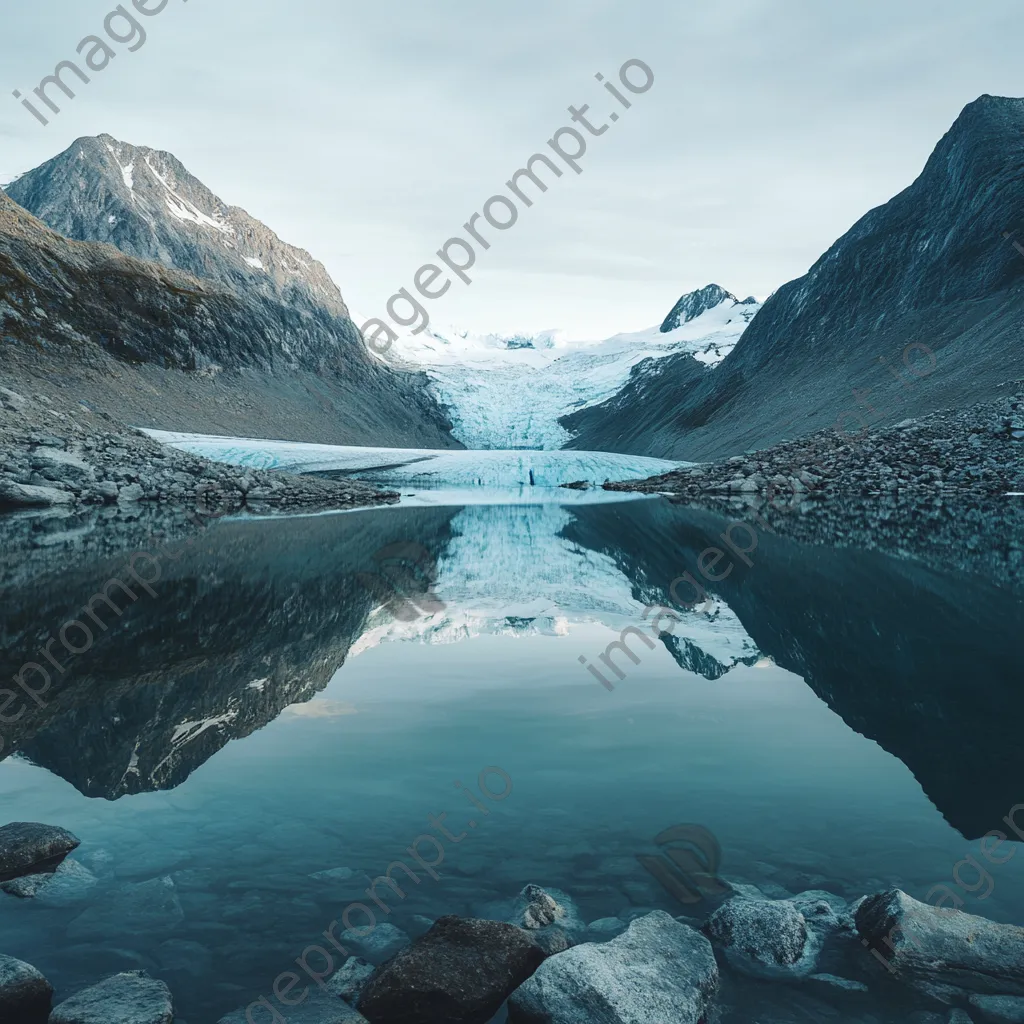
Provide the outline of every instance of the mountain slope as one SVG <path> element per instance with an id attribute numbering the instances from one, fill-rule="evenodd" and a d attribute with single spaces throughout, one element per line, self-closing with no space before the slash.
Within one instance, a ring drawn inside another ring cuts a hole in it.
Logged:
<path id="1" fill-rule="evenodd" d="M 23 295 L 1 305 L 6 371 L 66 385 L 79 398 L 140 425 L 239 434 L 259 434 L 336 443 L 384 443 L 430 447 L 456 447 L 443 412 L 426 390 L 426 377 L 385 366 L 369 355 L 336 286 L 319 264 L 238 209 L 226 206 L 168 155 L 131 147 L 106 137 L 77 140 L 66 152 L 18 179 L 0 199 L 0 255 L 6 254 L 6 280 Z M 21 201 L 48 224 L 24 215 L 9 196 Z"/>
<path id="2" fill-rule="evenodd" d="M 761 308 L 740 342 L 715 372 L 696 379 L 685 357 L 671 356 L 650 380 L 632 380 L 612 403 L 562 419 L 566 429 L 578 432 L 572 445 L 678 458 L 714 458 L 747 450 L 833 424 L 845 410 L 852 409 L 871 422 L 891 422 L 931 409 L 977 402 L 994 397 L 996 384 L 1020 374 L 1024 258 L 1002 235 L 1019 227 L 1024 190 L 1024 100 L 984 96 L 968 106 L 936 148 L 920 177 L 905 191 L 861 219 L 816 262 L 807 275 L 780 288 Z"/>

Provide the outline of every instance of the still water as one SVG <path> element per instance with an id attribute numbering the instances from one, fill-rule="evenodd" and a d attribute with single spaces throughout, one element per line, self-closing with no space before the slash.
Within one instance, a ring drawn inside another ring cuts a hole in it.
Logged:
<path id="1" fill-rule="evenodd" d="M 557 887 L 574 897 L 586 922 L 660 907 L 699 923 L 714 902 L 680 904 L 636 860 L 659 852 L 653 837 L 670 826 L 691 822 L 712 831 L 723 849 L 719 875 L 776 896 L 823 888 L 848 900 L 895 885 L 921 900 L 955 868 L 1024 796 L 1019 732 L 1022 595 L 991 578 L 881 552 L 761 535 L 756 551 L 663 637 L 651 640 L 650 606 L 673 606 L 668 588 L 725 529 L 725 518 L 656 499 L 613 503 L 432 505 L 288 519 L 223 520 L 212 525 L 88 651 L 70 662 L 45 705 L 8 730 L 0 771 L 0 818 L 61 824 L 81 837 L 74 876 L 52 895 L 23 900 L 0 894 L 0 950 L 37 965 L 64 996 L 121 969 L 143 968 L 172 986 L 180 1021 L 204 1024 L 259 997 L 332 922 L 397 858 L 412 864 L 410 846 L 433 866 L 376 918 L 414 937 L 439 915 L 492 916 L 527 883 Z M 67 549 L 3 584 L 4 675 L 9 676 L 124 563 L 124 552 Z M 904 1009 L 884 997 L 852 1009 L 817 993 L 725 975 L 720 1001 L 725 1021 L 906 1020 Z M 997 920 L 1024 923 L 1023 855 L 991 869 L 987 882 L 960 868 L 965 908 Z M 364 955 L 378 962 L 398 935 L 380 925 Z M 612 671 L 600 657 L 626 627 L 635 662 L 618 650 Z M 602 668 L 611 690 L 589 673 L 579 658 Z"/>

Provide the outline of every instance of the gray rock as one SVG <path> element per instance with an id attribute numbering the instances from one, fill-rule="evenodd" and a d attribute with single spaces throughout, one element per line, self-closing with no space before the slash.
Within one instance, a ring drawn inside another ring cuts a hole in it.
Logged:
<path id="1" fill-rule="evenodd" d="M 1013 996 L 981 995 L 972 995 L 969 999 L 969 1005 L 983 1024 L 1024 1024 L 1024 998 Z"/>
<path id="2" fill-rule="evenodd" d="M 66 930 L 70 939 L 84 939 L 100 934 L 118 933 L 124 936 L 150 934 L 170 931 L 184 919 L 184 913 L 178 898 L 173 880 L 167 876 L 136 884 L 127 884 L 113 891 L 105 903 L 92 906 L 72 921 Z"/>
<path id="3" fill-rule="evenodd" d="M 108 480 L 104 480 L 91 485 L 91 493 L 98 499 L 108 503 L 112 503 L 118 500 L 119 494 L 119 490 L 117 485 L 114 481 Z"/>
<path id="4" fill-rule="evenodd" d="M 545 956 L 528 932 L 508 923 L 448 916 L 440 918 L 429 932 L 374 972 L 363 991 L 358 1004 L 359 1011 L 376 1024 L 487 1024 L 496 1013 L 508 996 L 540 966 Z"/>
<path id="5" fill-rule="evenodd" d="M 63 504 L 68 504 L 74 501 L 74 496 L 69 492 L 56 488 L 15 482 L 12 480 L 0 478 L 0 508 L 7 507 L 15 508 L 22 507 L 47 507 Z"/>
<path id="6" fill-rule="evenodd" d="M 26 875 L 54 870 L 69 853 L 80 845 L 80 840 L 65 829 L 40 823 L 13 822 L 0 828 L 0 882 Z"/>
<path id="7" fill-rule="evenodd" d="M 838 995 L 846 997 L 859 997 L 868 996 L 871 992 L 865 983 L 825 973 L 810 975 L 807 979 L 808 988 L 820 990 L 824 994 L 831 997 Z"/>
<path id="8" fill-rule="evenodd" d="M 957 987 L 980 993 L 1003 995 L 1024 995 L 1024 929 L 1010 925 L 998 924 L 962 911 L 935 907 L 919 902 L 899 889 L 868 896 L 856 909 L 855 924 L 863 943 L 887 959 L 889 969 L 897 978 Z"/>
<path id="9" fill-rule="evenodd" d="M 59 449 L 42 447 L 31 453 L 30 461 L 31 467 L 47 479 L 64 482 L 85 483 L 93 480 L 95 475 L 92 466 L 76 455 Z"/>
<path id="10" fill-rule="evenodd" d="M 0 387 L 0 406 L 9 410 L 17 412 L 23 410 L 28 403 L 26 399 L 18 393 L 5 387 Z"/>
<path id="11" fill-rule="evenodd" d="M 145 497 L 145 493 L 141 485 L 137 483 L 133 483 L 120 487 L 118 494 L 118 501 L 122 503 L 132 503 L 140 501 Z"/>
<path id="12" fill-rule="evenodd" d="M 331 977 L 326 983 L 326 990 L 351 1005 L 356 1005 L 366 983 L 375 970 L 374 966 L 357 957 L 350 957 Z"/>
<path id="13" fill-rule="evenodd" d="M 702 927 L 703 931 L 735 967 L 746 973 L 758 976 L 810 973 L 813 964 L 807 963 L 811 934 L 804 916 L 793 902 L 786 900 L 768 900 L 741 894 L 730 899 L 711 915 Z"/>
<path id="14" fill-rule="evenodd" d="M 366 1019 L 345 1002 L 335 996 L 311 988 L 307 998 L 299 1005 L 287 1008 L 286 1019 L 288 1024 L 367 1024 Z M 269 1021 L 275 1019 L 265 1007 L 258 1004 L 250 1004 L 250 1006 L 236 1011 L 222 1018 L 217 1024 L 249 1024 L 250 1019 L 246 1014 L 247 1009 L 252 1009 L 252 1020 L 260 1021 L 265 1019 Z M 274 1006 L 268 999 L 267 1005 Z M 302 989 L 295 989 L 296 993 Z"/>
<path id="15" fill-rule="evenodd" d="M 30 965 L 11 957 L 0 955 L 0 1019 L 6 1024 L 46 1024 L 52 1004 L 53 989 L 40 972 Z"/>
<path id="16" fill-rule="evenodd" d="M 705 1020 L 718 980 L 718 969 L 710 943 L 703 936 L 660 910 L 634 921 L 624 934 L 603 944 L 586 943 L 545 961 L 533 976 L 515 991 L 509 1001 L 509 1024 L 662 1024 L 696 1024 Z"/>
<path id="17" fill-rule="evenodd" d="M 174 1014 L 170 991 L 164 983 L 151 978 L 144 971 L 130 971 L 113 976 L 79 993 L 55 1007 L 48 1024 L 173 1024 Z"/>

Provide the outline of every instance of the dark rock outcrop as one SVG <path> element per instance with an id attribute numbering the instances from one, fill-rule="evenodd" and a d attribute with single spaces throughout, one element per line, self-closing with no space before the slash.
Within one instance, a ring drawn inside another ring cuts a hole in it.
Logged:
<path id="1" fill-rule="evenodd" d="M 0 882 L 24 876 L 54 870 L 68 854 L 80 845 L 80 840 L 70 832 L 62 828 L 39 823 L 13 822 L 0 828 Z"/>
<path id="2" fill-rule="evenodd" d="M 660 333 L 668 333 L 728 300 L 737 303 L 737 298 L 717 284 L 709 284 L 703 288 L 683 295 L 674 306 L 663 322 L 660 328 Z"/>
<path id="3" fill-rule="evenodd" d="M 563 426 L 577 434 L 570 447 L 621 451 L 667 458 L 702 459 L 734 455 L 826 427 L 859 401 L 870 403 L 888 424 L 933 410 L 989 400 L 1001 382 L 1020 374 L 1024 260 L 1011 241 L 1023 226 L 1019 220 L 1024 190 L 1024 100 L 985 96 L 968 105 L 936 148 L 919 178 L 891 201 L 865 215 L 814 264 L 806 275 L 779 288 L 759 311 L 732 352 L 713 371 L 697 373 L 690 357 L 675 355 L 660 361 L 657 372 L 632 381 L 610 402 L 561 419 Z M 920 371 L 934 359 L 934 372 L 923 378 Z"/>
<path id="4" fill-rule="evenodd" d="M 50 1017 L 49 1024 L 173 1024 L 174 1010 L 170 991 L 164 983 L 149 977 L 144 971 L 130 971 L 116 975 L 78 993 L 55 1007 Z"/>
<path id="5" fill-rule="evenodd" d="M 46 1024 L 52 1004 L 53 989 L 40 972 L 30 965 L 9 956 L 0 955 L 0 1019 L 7 1024 Z"/>
<path id="6" fill-rule="evenodd" d="M 525 930 L 505 923 L 447 916 L 438 920 L 430 931 L 377 970 L 367 983 L 357 1006 L 372 1024 L 487 1024 L 511 993 L 541 965 L 545 955 Z"/>
<path id="7" fill-rule="evenodd" d="M 624 933 L 605 943 L 580 945 L 545 961 L 533 976 L 514 992 L 509 1002 L 510 1024 L 627 1024 L 638 1021 L 696 1024 L 705 1020 L 718 980 L 718 970 L 710 943 L 702 935 L 660 910 L 633 921 Z"/>

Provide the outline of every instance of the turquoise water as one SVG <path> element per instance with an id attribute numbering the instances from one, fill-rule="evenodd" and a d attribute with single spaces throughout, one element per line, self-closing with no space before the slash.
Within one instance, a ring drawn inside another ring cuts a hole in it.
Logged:
<path id="1" fill-rule="evenodd" d="M 644 605 L 665 602 L 670 579 L 689 568 L 718 521 L 655 501 L 596 507 L 392 509 L 287 521 L 218 523 L 97 648 L 81 656 L 60 692 L 14 742 L 20 752 L 0 763 L 3 820 L 40 820 L 68 827 L 83 840 L 73 857 L 96 878 L 56 900 L 0 898 L 0 950 L 36 964 L 64 996 L 119 969 L 142 967 L 171 985 L 181 1021 L 204 1024 L 263 995 L 353 902 L 369 903 L 377 918 L 415 936 L 441 913 L 485 916 L 529 882 L 563 889 L 575 898 L 586 921 L 658 907 L 699 919 L 713 903 L 680 905 L 645 872 L 635 855 L 657 853 L 654 835 L 679 822 L 710 828 L 724 849 L 720 875 L 778 892 L 825 888 L 848 899 L 895 884 L 922 900 L 1024 794 L 1014 733 L 1019 598 L 983 580 L 938 574 L 876 552 L 831 550 L 765 537 L 750 568 L 733 576 L 707 612 L 685 613 L 674 633 L 688 645 L 634 644 L 640 663 L 617 658 L 624 675 L 609 691 L 585 671 L 628 624 L 646 628 Z M 793 990 L 726 977 L 721 995 L 729 1020 L 752 1020 L 750 1005 L 771 1009 L 771 1019 L 906 1020 L 896 1003 L 853 1012 Z M 3 594 L 15 625 L 43 619 L 51 630 L 82 604 L 114 561 L 85 561 Z M 420 590 L 384 608 L 364 579 L 397 542 L 425 550 L 434 611 Z M 1024 856 L 991 869 L 991 885 L 963 894 L 967 908 L 999 920 L 1024 922 Z M 417 870 L 402 899 L 385 890 L 386 913 L 365 897 L 366 883 L 399 858 Z M 444 824 L 454 842 L 428 820 L 444 813 Z"/>

